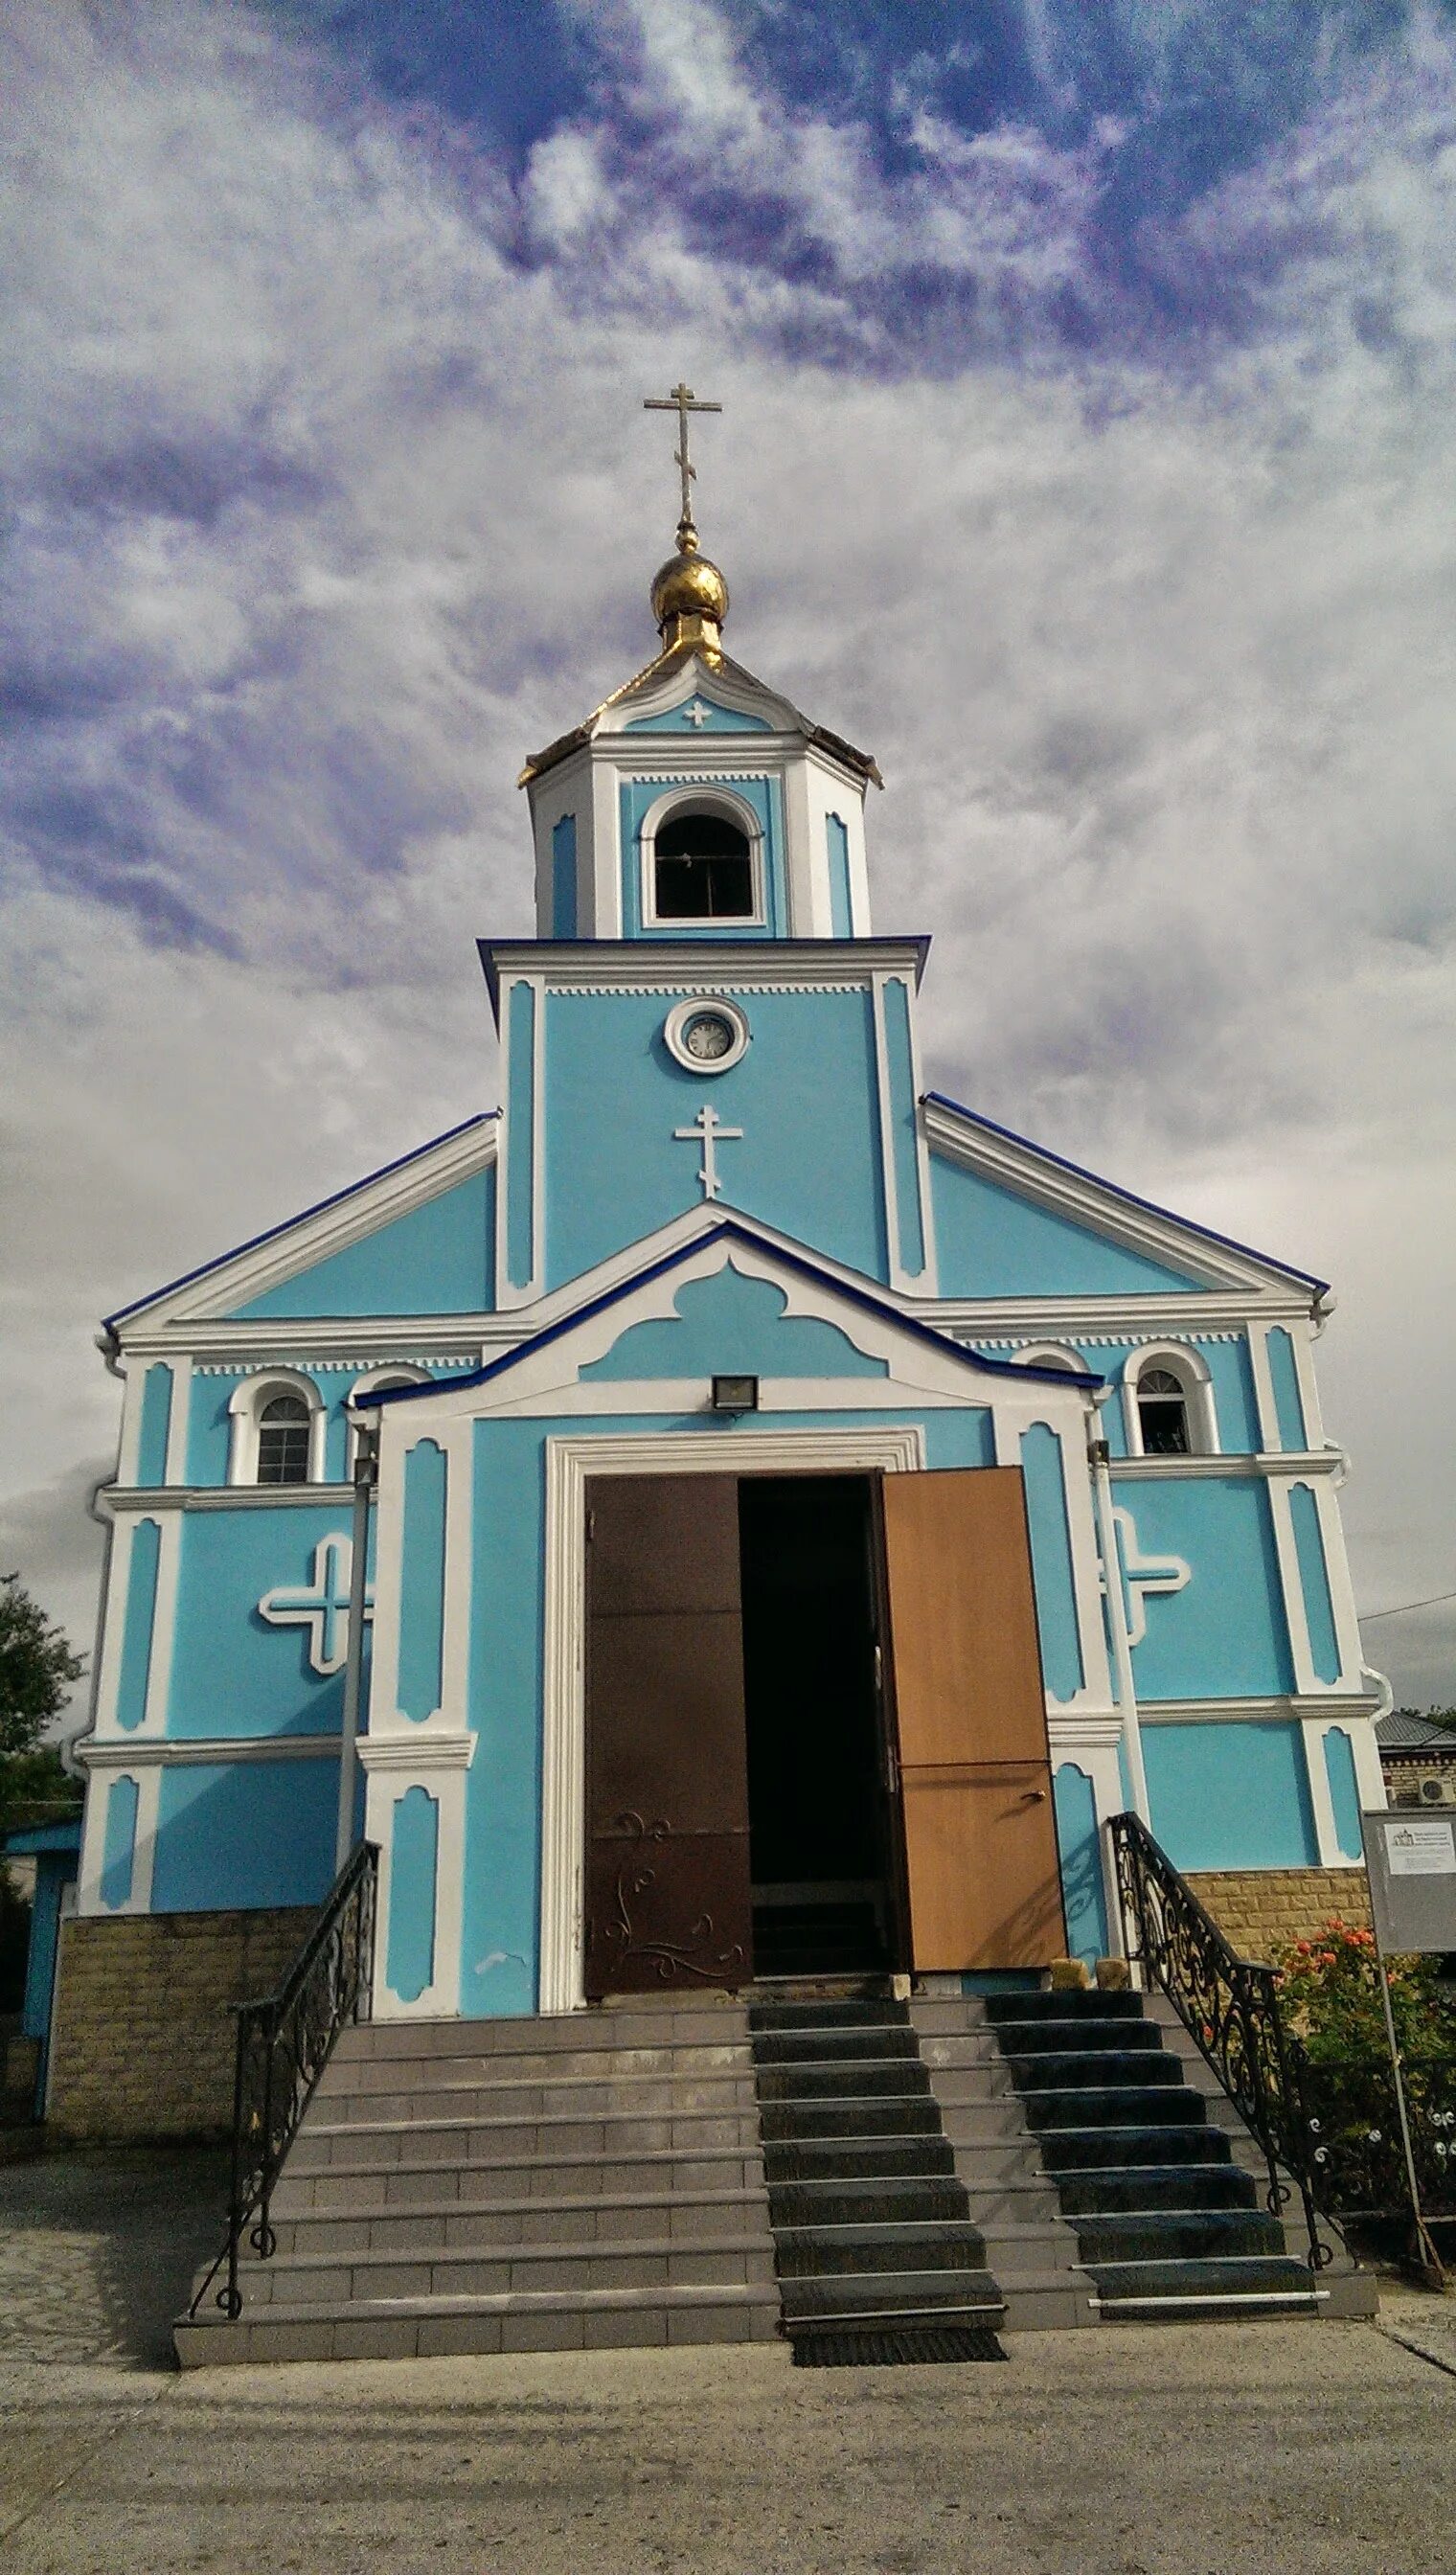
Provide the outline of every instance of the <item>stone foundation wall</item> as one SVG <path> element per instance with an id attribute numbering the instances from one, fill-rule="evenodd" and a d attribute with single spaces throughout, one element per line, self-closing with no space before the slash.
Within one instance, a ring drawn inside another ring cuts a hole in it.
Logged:
<path id="1" fill-rule="evenodd" d="M 60 2137 L 124 2139 L 201 2137 L 231 2131 L 235 2024 L 227 2005 L 275 1991 L 317 1917 L 313 1908 L 290 1909 L 72 1918 L 62 1925 L 47 2116 L 50 2132 Z"/>
<path id="2" fill-rule="evenodd" d="M 1276 1949 L 1295 1940 L 1312 1936 L 1333 1914 L 1356 1926 L 1368 1927 L 1371 1920 L 1364 1867 L 1343 1868 L 1187 1872 L 1189 1883 L 1237 1950 L 1249 1960 L 1271 1962 Z"/>

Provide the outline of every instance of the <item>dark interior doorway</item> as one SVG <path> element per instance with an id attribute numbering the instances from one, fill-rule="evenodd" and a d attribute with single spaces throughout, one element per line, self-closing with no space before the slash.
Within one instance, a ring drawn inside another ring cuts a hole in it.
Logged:
<path id="1" fill-rule="evenodd" d="M 895 1962 L 894 1884 L 876 1672 L 876 1528 L 873 1486 L 868 1476 L 746 1476 L 739 1481 L 738 1500 L 754 1967 L 758 1976 L 882 1971 Z"/>

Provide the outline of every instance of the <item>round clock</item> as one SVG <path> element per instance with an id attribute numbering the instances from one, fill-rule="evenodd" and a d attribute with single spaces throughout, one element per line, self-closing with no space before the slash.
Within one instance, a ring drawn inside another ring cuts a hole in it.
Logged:
<path id="1" fill-rule="evenodd" d="M 738 1062 L 746 1049 L 749 1034 L 746 1019 L 737 1005 L 727 1000 L 698 998 L 677 1005 L 669 1016 L 662 1035 L 669 1050 L 681 1067 L 698 1074 L 718 1074 Z"/>

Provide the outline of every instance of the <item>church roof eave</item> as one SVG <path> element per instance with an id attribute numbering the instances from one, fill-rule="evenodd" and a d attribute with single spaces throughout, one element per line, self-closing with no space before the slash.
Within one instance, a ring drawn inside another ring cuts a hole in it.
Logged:
<path id="1" fill-rule="evenodd" d="M 1150 1217 L 1174 1235 L 1199 1241 L 1309 1292 L 1312 1312 L 1319 1317 L 1332 1310 L 1334 1301 L 1329 1283 L 1133 1192 L 940 1093 L 931 1090 L 923 1095 L 923 1106 L 936 1109 L 992 1140 L 1007 1144 L 1039 1163 L 1144 1217 Z"/>
<path id="2" fill-rule="evenodd" d="M 609 982 L 629 971 L 635 986 L 671 988 L 679 986 L 690 964 L 715 985 L 768 973 L 790 980 L 797 970 L 840 978 L 846 971 L 846 951 L 863 959 L 866 974 L 872 962 L 888 971 L 911 972 L 918 992 L 930 945 L 929 933 L 848 941 L 842 938 L 775 940 L 689 939 L 676 935 L 648 940 L 477 939 L 477 947 L 499 1029 L 502 971 L 540 972 L 544 969 Z"/>
<path id="3" fill-rule="evenodd" d="M 777 699 L 791 713 L 795 726 L 808 744 L 836 760 L 863 782 L 882 788 L 883 780 L 875 760 L 829 729 L 814 724 L 741 665 L 721 652 L 708 653 L 697 642 L 678 642 L 666 648 L 648 665 L 610 695 L 583 722 L 529 758 L 518 779 L 518 787 L 529 786 L 594 741 L 605 717 L 637 694 L 646 691 L 695 658 L 722 672 L 745 689 Z"/>

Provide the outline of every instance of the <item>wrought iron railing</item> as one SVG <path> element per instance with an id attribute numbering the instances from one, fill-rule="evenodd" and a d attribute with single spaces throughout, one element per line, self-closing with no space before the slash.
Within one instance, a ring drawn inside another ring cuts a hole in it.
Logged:
<path id="1" fill-rule="evenodd" d="M 1296 2188 L 1305 2218 L 1310 2270 L 1322 2271 L 1332 2259 L 1332 2248 L 1321 2235 L 1316 2201 L 1328 2156 L 1319 2121 L 1309 2102 L 1303 2046 L 1282 2020 L 1275 1968 L 1242 1959 L 1139 1817 L 1125 1811 L 1111 1818 L 1110 1827 L 1128 1957 L 1167 1997 L 1257 2141 L 1267 2166 L 1266 2204 L 1273 2215 L 1282 2216 Z"/>
<path id="2" fill-rule="evenodd" d="M 196 2316 L 220 2271 L 227 2273 L 214 2301 L 230 2319 L 239 2316 L 243 2303 L 239 2274 L 245 2241 L 258 2258 L 269 2258 L 277 2248 L 269 2207 L 281 2166 L 342 2028 L 368 2015 L 374 1949 L 378 1845 L 364 1842 L 355 1850 L 336 1881 L 292 1969 L 274 1996 L 232 2005 L 237 2020 L 231 2176 L 227 2239 L 195 2294 L 189 2313 Z"/>

